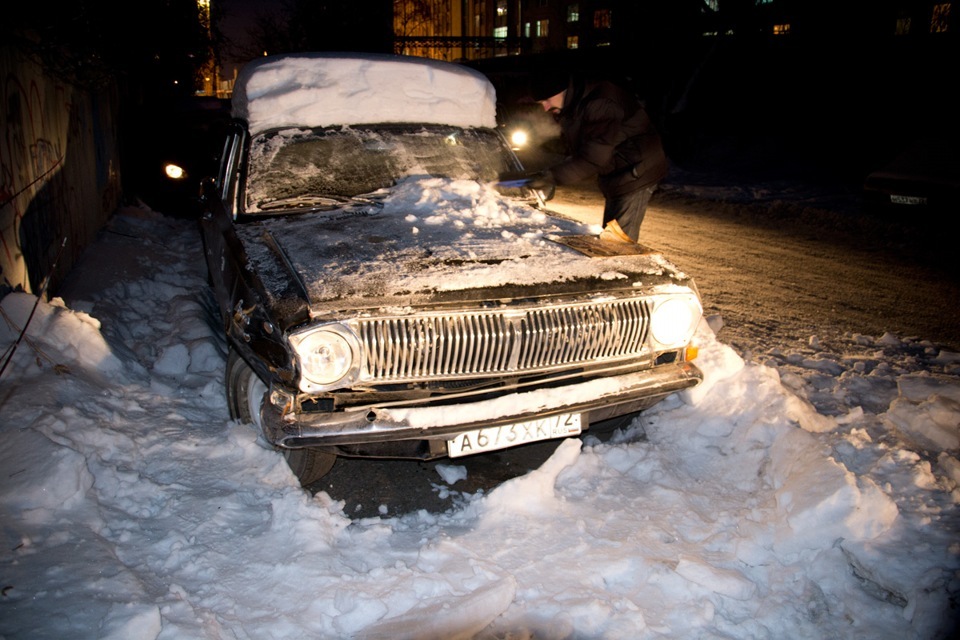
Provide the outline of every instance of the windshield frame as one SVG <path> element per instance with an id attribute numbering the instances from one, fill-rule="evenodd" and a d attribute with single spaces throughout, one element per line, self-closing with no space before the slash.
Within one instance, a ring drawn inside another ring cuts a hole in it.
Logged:
<path id="1" fill-rule="evenodd" d="M 452 147 L 466 147 L 460 157 L 450 160 L 454 168 L 464 169 L 463 163 L 469 162 L 476 165 L 477 172 L 486 171 L 489 175 L 467 177 L 461 174 L 454 179 L 476 179 L 481 182 L 494 181 L 498 172 L 519 170 L 522 165 L 499 129 L 480 127 L 462 127 L 429 123 L 378 123 L 359 125 L 342 125 L 327 127 L 287 127 L 266 131 L 247 139 L 243 177 L 243 187 L 238 194 L 238 212 L 241 216 L 258 218 L 318 211 L 335 210 L 353 206 L 377 206 L 392 187 L 402 180 L 421 175 L 451 177 L 442 172 L 418 171 L 401 166 L 401 172 L 386 179 L 381 174 L 376 176 L 380 183 L 349 194 L 307 190 L 300 194 L 293 193 L 261 202 L 260 206 L 251 206 L 251 187 L 256 188 L 263 174 L 258 174 L 257 162 L 263 159 L 263 153 L 280 153 L 286 150 L 292 158 L 296 155 L 291 149 L 298 144 L 309 143 L 321 148 L 325 140 L 374 144 L 378 138 L 393 144 L 406 144 L 421 137 L 440 150 L 438 142 L 453 140 Z M 308 195 L 314 198 L 329 197 L 331 201 L 317 206 L 297 206 L 268 208 L 270 203 L 288 198 L 306 200 Z M 479 151 L 487 149 L 483 161 L 493 160 L 496 166 L 477 165 Z M 365 159 L 367 149 L 358 149 L 351 150 Z M 299 170 L 301 165 L 286 159 L 286 164 Z M 315 173 L 304 172 L 303 176 L 321 177 L 319 171 Z M 272 144 L 276 148 L 269 150 L 257 149 Z M 475 143 L 464 146 L 463 141 Z M 440 142 L 445 147 L 449 142 Z M 351 171 L 351 178 L 357 174 Z"/>

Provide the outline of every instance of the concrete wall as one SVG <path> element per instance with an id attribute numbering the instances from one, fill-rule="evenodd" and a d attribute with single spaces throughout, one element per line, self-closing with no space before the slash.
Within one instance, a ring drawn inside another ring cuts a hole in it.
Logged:
<path id="1" fill-rule="evenodd" d="M 48 74 L 36 63 L 9 47 L 0 45 L 0 217 L 0 288 L 9 287 L 40 295 L 44 278 L 51 278 L 43 297 L 48 299 L 121 201 L 117 123 L 118 101 L 116 87 L 81 89 Z"/>

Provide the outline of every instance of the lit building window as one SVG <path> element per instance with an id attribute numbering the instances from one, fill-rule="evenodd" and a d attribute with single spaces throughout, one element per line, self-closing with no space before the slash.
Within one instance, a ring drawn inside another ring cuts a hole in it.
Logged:
<path id="1" fill-rule="evenodd" d="M 579 22 L 579 4 L 571 4 L 567 6 L 567 11 L 566 18 L 567 22 Z"/>
<path id="2" fill-rule="evenodd" d="M 786 35 L 790 33 L 790 26 L 789 22 L 784 24 L 777 24 L 773 26 L 773 35 Z"/>
<path id="3" fill-rule="evenodd" d="M 951 3 L 940 3 L 933 6 L 930 31 L 932 33 L 943 33 L 948 31 Z"/>
<path id="4" fill-rule="evenodd" d="M 504 26 L 500 27 L 495 27 L 492 35 L 496 38 L 506 38 L 508 35 L 508 27 Z"/>
<path id="5" fill-rule="evenodd" d="M 911 28 L 911 18 L 908 16 L 902 16 L 897 19 L 895 29 L 895 35 L 901 36 L 902 35 L 909 35 Z"/>
<path id="6" fill-rule="evenodd" d="M 497 16 L 500 17 L 507 15 L 507 4 L 506 0 L 498 0 L 496 8 Z"/>
<path id="7" fill-rule="evenodd" d="M 567 49 L 577 49 L 579 42 L 578 36 L 567 36 Z"/>
<path id="8" fill-rule="evenodd" d="M 609 9 L 601 9 L 594 12 L 593 19 L 593 25 L 595 29 L 611 28 L 612 24 L 612 11 Z"/>
<path id="9" fill-rule="evenodd" d="M 527 22 L 528 23 L 524 23 L 524 37 L 528 37 L 527 38 L 531 37 L 531 23 Z"/>
<path id="10" fill-rule="evenodd" d="M 711 11 L 716 13 L 719 9 L 719 0 L 704 0 L 704 5 Z"/>
<path id="11" fill-rule="evenodd" d="M 537 20 L 535 23 L 535 33 L 536 37 L 547 37 L 549 34 L 549 19 L 544 19 L 542 20 Z"/>

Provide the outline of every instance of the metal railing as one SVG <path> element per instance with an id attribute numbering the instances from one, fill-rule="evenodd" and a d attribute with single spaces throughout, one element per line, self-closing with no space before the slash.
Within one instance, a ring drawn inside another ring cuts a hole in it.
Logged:
<path id="1" fill-rule="evenodd" d="M 530 52 L 531 38 L 509 37 L 475 36 L 394 36 L 394 53 L 398 54 L 419 56 L 448 61 L 465 60 L 477 60 L 509 55 L 516 55 Z"/>

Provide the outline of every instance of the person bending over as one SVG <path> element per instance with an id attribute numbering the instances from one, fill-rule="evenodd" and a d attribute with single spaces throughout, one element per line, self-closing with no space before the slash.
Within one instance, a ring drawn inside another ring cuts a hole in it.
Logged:
<path id="1" fill-rule="evenodd" d="M 531 83 L 531 97 L 557 119 L 569 155 L 565 159 L 533 177 L 529 186 L 536 189 L 551 189 L 556 185 L 569 185 L 595 175 L 605 200 L 601 239 L 629 242 L 637 242 L 647 207 L 658 183 L 667 175 L 668 163 L 660 136 L 639 98 L 619 84 L 603 79 L 594 79 L 566 74 L 543 74 L 535 77 Z"/>

